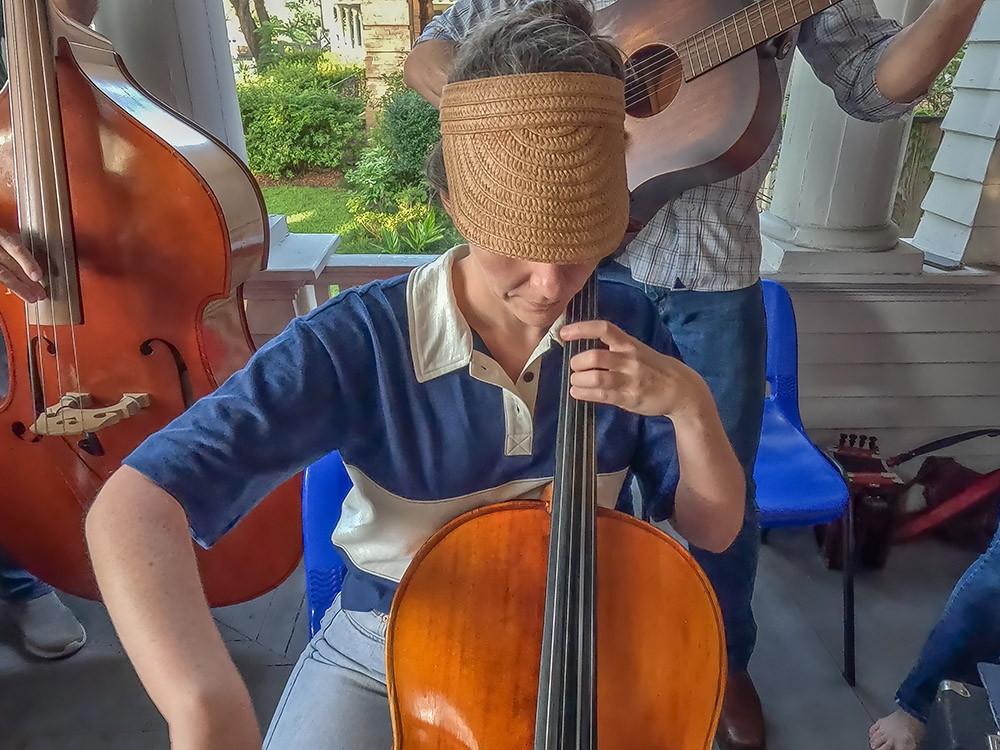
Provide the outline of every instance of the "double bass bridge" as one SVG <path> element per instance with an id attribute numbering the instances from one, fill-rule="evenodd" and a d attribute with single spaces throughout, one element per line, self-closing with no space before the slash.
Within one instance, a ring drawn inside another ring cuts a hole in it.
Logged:
<path id="1" fill-rule="evenodd" d="M 57 404 L 46 408 L 37 418 L 30 428 L 38 436 L 71 436 L 92 434 L 118 423 L 135 415 L 150 405 L 149 393 L 125 393 L 117 404 L 107 407 L 92 407 L 90 393 L 71 392 L 62 396 Z"/>

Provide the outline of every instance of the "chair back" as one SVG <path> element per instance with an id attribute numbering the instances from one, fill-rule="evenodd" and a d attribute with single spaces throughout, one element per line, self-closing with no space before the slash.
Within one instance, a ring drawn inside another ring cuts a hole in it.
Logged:
<path id="1" fill-rule="evenodd" d="M 768 398 L 799 431 L 804 432 L 799 411 L 798 398 L 797 332 L 793 306 L 787 290 L 780 283 L 764 278 L 762 286 L 767 326 L 766 377 L 770 392 Z"/>
<path id="2" fill-rule="evenodd" d="M 341 589 L 346 566 L 331 540 L 331 536 L 341 516 L 343 501 L 353 486 L 339 453 L 334 451 L 307 467 L 304 473 L 302 496 L 304 562 L 306 577 L 306 597 L 309 616 L 309 628 L 310 638 L 317 632 L 322 618 Z"/>

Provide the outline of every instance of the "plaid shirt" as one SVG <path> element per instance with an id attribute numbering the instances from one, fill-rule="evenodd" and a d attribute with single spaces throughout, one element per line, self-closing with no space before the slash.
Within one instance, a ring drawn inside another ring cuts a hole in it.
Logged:
<path id="1" fill-rule="evenodd" d="M 759 161 L 738 176 L 714 184 L 692 188 L 666 204 L 628 247 L 619 260 L 629 267 L 635 280 L 655 286 L 710 291 L 736 290 L 757 282 L 762 251 L 756 198 L 777 151 L 781 135 L 780 129 Z M 872 0 L 844 0 L 831 8 L 803 22 L 797 30 L 797 46 L 820 80 L 830 87 L 843 111 L 857 118 L 875 122 L 903 117 L 913 105 L 896 103 L 885 98 L 876 87 L 874 68 L 889 39 L 901 29 L 897 22 L 879 17 Z M 430 22 L 418 40 L 441 39 L 459 43 L 479 21 L 507 7 L 522 4 L 517 0 L 457 0 L 453 6 Z M 777 62 L 782 88 L 787 82 L 792 55 Z M 595 0 L 595 8 L 607 7 L 613 0 Z"/>

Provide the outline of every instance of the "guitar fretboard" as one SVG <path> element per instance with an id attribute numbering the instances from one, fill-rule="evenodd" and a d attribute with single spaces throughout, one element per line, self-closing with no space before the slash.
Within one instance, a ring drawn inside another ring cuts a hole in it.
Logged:
<path id="1" fill-rule="evenodd" d="M 689 37 L 679 44 L 676 49 L 682 60 L 685 80 L 689 80 L 778 35 L 797 25 L 808 18 L 836 4 L 840 0 L 760 0 Z"/>

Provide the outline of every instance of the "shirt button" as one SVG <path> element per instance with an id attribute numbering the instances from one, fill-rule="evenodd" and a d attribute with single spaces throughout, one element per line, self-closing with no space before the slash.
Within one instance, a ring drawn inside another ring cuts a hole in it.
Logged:
<path id="1" fill-rule="evenodd" d="M 534 373 L 530 371 L 524 374 L 523 377 L 524 382 L 529 383 L 533 381 L 534 377 Z"/>

